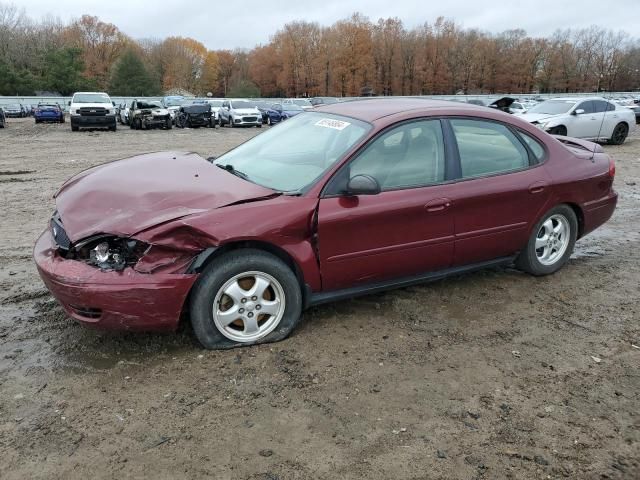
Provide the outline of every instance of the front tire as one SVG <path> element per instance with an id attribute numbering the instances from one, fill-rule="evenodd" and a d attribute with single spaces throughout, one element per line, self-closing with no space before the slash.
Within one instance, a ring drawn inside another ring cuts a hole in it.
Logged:
<path id="1" fill-rule="evenodd" d="M 279 258 L 267 252 L 255 249 L 240 249 L 222 255 L 210 263 L 201 274 L 192 292 L 190 304 L 191 320 L 195 334 L 201 344 L 208 349 L 225 349 L 249 345 L 278 341 L 286 338 L 298 323 L 302 309 L 302 296 L 299 283 L 293 271 Z"/>
<path id="2" fill-rule="evenodd" d="M 565 126 L 561 125 L 559 126 L 553 127 L 549 130 L 549 134 L 553 135 L 566 136 L 567 136 L 567 129 Z"/>
<path id="3" fill-rule="evenodd" d="M 566 205 L 559 205 L 548 211 L 535 226 L 525 248 L 520 253 L 516 261 L 516 266 L 520 269 L 537 277 L 554 273 L 565 265 L 573 251 L 578 231 L 578 221 L 572 208 Z"/>

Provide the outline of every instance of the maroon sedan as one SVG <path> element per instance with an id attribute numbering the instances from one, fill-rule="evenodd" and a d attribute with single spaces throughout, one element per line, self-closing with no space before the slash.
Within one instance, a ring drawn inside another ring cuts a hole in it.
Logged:
<path id="1" fill-rule="evenodd" d="M 57 210 L 35 247 L 34 257 L 43 281 L 71 317 L 85 324 L 106 328 L 145 330 L 175 329 L 183 316 L 189 318 L 200 342 L 207 348 L 223 348 L 284 339 L 296 325 L 304 307 L 439 278 L 488 266 L 510 264 L 534 275 L 552 274 L 567 262 L 576 241 L 608 220 L 616 207 L 617 195 L 612 188 L 615 170 L 613 161 L 598 145 L 585 141 L 552 136 L 510 115 L 477 106 L 415 99 L 375 99 L 334 104 L 297 116 L 243 144 L 211 162 L 191 153 L 154 153 L 117 161 L 82 172 L 65 183 L 55 197 Z"/>

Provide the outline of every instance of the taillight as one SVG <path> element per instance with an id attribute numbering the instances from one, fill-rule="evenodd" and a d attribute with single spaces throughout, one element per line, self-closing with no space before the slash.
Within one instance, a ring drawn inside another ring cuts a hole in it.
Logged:
<path id="1" fill-rule="evenodd" d="M 609 169 L 608 173 L 609 177 L 613 180 L 616 172 L 615 163 L 612 157 L 609 157 Z"/>

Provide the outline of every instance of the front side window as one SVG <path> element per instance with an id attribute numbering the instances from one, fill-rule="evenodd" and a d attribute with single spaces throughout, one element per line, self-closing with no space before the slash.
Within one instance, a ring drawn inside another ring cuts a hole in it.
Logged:
<path id="1" fill-rule="evenodd" d="M 584 110 L 583 114 L 591 114 L 595 112 L 594 106 L 594 102 L 592 101 L 584 101 L 577 106 L 576 110 L 580 109 Z"/>
<path id="2" fill-rule="evenodd" d="M 507 172 L 528 167 L 529 163 L 527 150 L 523 145 L 507 127 L 498 123 L 478 120 L 452 119 L 450 122 L 454 132 L 458 147 L 463 178 L 470 178 Z"/>
<path id="3" fill-rule="evenodd" d="M 445 178 L 445 160 L 444 143 L 440 120 L 421 120 L 403 124 L 392 129 L 378 137 L 368 145 L 364 151 L 350 164 L 350 176 L 365 174 L 374 177 L 380 185 L 382 190 L 389 190 L 412 187 L 423 186 L 443 182 Z"/>

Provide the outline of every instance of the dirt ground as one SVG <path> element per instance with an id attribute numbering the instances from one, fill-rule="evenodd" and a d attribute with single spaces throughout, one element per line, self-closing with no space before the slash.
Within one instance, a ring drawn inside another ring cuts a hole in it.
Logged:
<path id="1" fill-rule="evenodd" d="M 311 309 L 292 337 L 281 343 L 227 351 L 208 352 L 198 347 L 188 327 L 174 335 L 103 333 L 84 328 L 67 318 L 42 285 L 31 258 L 32 246 L 54 210 L 53 193 L 66 178 L 87 167 L 139 153 L 169 149 L 195 151 L 205 156 L 221 153 L 261 130 L 211 129 L 138 132 L 123 127 L 116 132 L 71 132 L 69 125 L 34 125 L 33 119 L 9 120 L 0 138 L 0 479 L 171 478 L 274 479 L 437 479 L 640 478 L 640 133 L 620 147 L 604 146 L 617 160 L 616 186 L 621 198 L 612 221 L 578 243 L 576 252 L 565 269 L 550 277 L 534 278 L 509 268 L 497 269 Z"/>

